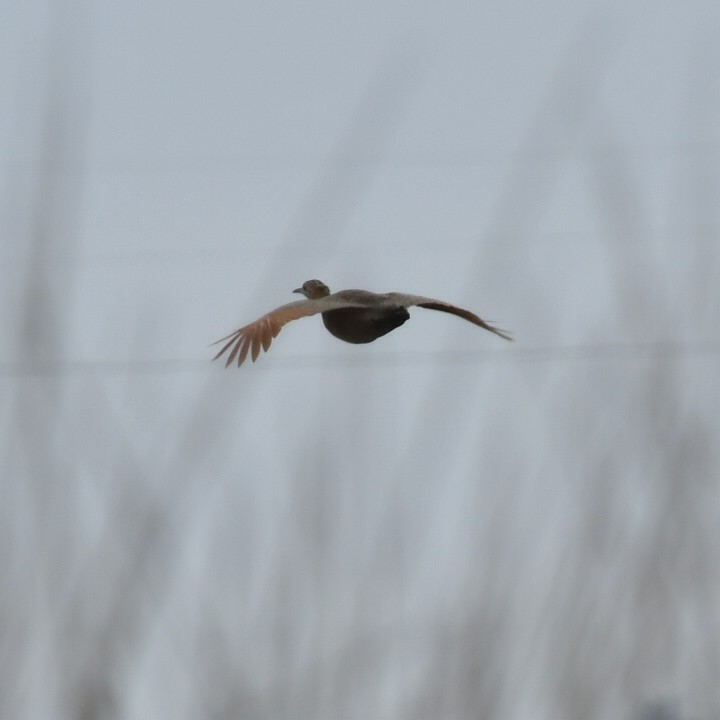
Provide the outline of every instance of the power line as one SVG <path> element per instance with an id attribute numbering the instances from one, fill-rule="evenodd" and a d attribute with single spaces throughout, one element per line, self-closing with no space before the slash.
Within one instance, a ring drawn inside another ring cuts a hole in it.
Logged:
<path id="1" fill-rule="evenodd" d="M 641 143 L 633 142 L 597 143 L 568 147 L 559 143 L 542 143 L 520 150 L 475 149 L 452 151 L 427 151 L 347 152 L 332 154 L 325 151 L 288 152 L 241 152 L 218 155 L 191 156 L 169 155 L 98 159 L 89 166 L 65 162 L 52 170 L 59 174 L 135 174 L 190 173 L 194 174 L 254 171 L 260 170 L 309 169 L 340 163 L 350 166 L 370 165 L 385 168 L 431 169 L 487 166 L 497 164 L 505 165 L 510 159 L 525 164 L 540 164 L 568 158 L 602 160 L 613 154 L 639 159 L 676 158 L 680 156 L 695 156 L 704 159 L 720 152 L 720 146 L 717 142 L 700 140 L 659 143 Z M 0 162 L 0 167 L 14 173 L 34 167 L 31 160 L 10 159 Z"/>
<path id="2" fill-rule="evenodd" d="M 234 371 L 244 373 L 276 371 L 294 371 L 317 367 L 362 366 L 382 366 L 407 367 L 437 364 L 486 364 L 529 363 L 534 364 L 564 362 L 652 359 L 656 360 L 693 359 L 708 357 L 720 357 L 720 340 L 703 340 L 690 342 L 669 341 L 614 343 L 521 347 L 497 350 L 429 351 L 386 352 L 369 354 L 318 354 L 262 359 L 257 366 Z M 42 363 L 0 363 L 0 377 L 11 378 L 131 375 L 207 374 L 222 366 L 212 365 L 206 360 L 167 359 L 163 360 L 122 360 L 66 361 Z"/>

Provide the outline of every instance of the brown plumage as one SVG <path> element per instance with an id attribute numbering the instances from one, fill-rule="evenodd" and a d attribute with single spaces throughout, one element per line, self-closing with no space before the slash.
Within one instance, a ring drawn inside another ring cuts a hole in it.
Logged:
<path id="1" fill-rule="evenodd" d="M 253 363 L 258 358 L 261 348 L 266 351 L 283 326 L 293 320 L 320 313 L 325 326 L 332 335 L 346 342 L 358 344 L 371 342 L 400 326 L 410 317 L 407 307 L 416 306 L 441 311 L 456 315 L 507 340 L 513 339 L 506 332 L 494 327 L 469 311 L 445 302 L 425 297 L 394 292 L 381 294 L 355 289 L 341 291 L 331 294 L 328 286 L 318 280 L 310 280 L 292 292 L 303 294 L 306 299 L 281 306 L 214 343 L 226 342 L 213 359 L 217 359 L 230 349 L 226 362 L 226 368 L 237 358 L 237 365 L 241 365 L 250 353 Z"/>

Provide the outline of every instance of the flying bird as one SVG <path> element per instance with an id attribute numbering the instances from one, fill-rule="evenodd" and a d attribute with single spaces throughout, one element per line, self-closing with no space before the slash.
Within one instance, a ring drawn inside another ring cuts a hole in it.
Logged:
<path id="1" fill-rule="evenodd" d="M 344 290 L 331 294 L 328 286 L 319 280 L 313 278 L 292 292 L 304 295 L 305 299 L 283 305 L 212 344 L 225 343 L 213 359 L 217 359 L 229 350 L 225 365 L 229 366 L 237 358 L 238 368 L 250 354 L 254 363 L 262 349 L 267 350 L 284 325 L 293 320 L 321 313 L 324 325 L 331 334 L 343 341 L 356 344 L 370 343 L 400 326 L 410 318 L 408 307 L 415 306 L 446 312 L 460 317 L 507 340 L 513 340 L 508 333 L 491 325 L 469 311 L 446 302 L 426 297 L 393 292 L 381 294 L 355 289 Z"/>

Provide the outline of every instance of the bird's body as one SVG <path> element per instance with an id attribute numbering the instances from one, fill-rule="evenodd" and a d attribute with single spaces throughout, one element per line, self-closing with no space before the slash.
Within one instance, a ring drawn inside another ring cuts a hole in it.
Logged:
<path id="1" fill-rule="evenodd" d="M 369 343 L 397 328 L 409 319 L 408 307 L 415 306 L 442 311 L 459 316 L 507 340 L 512 340 L 506 332 L 494 327 L 469 311 L 442 301 L 424 297 L 399 293 L 378 294 L 363 290 L 344 290 L 331 294 L 328 287 L 319 280 L 310 280 L 294 291 L 303 294 L 306 299 L 281 306 L 216 342 L 227 341 L 213 359 L 217 359 L 231 348 L 225 366 L 230 365 L 236 358 L 239 367 L 250 352 L 253 362 L 257 359 L 261 347 L 267 352 L 272 340 L 286 323 L 299 318 L 321 313 L 324 325 L 331 334 L 343 341 L 355 344 Z"/>
<path id="2" fill-rule="evenodd" d="M 345 298 L 354 301 L 365 297 L 369 304 L 365 307 L 350 307 L 326 311 L 322 313 L 322 320 L 327 330 L 336 337 L 346 342 L 357 344 L 369 343 L 395 329 L 408 320 L 410 316 L 408 310 L 404 306 L 390 303 L 378 303 L 377 298 L 374 294 L 363 291 L 348 290 L 335 293 L 335 297 L 347 294 Z"/>

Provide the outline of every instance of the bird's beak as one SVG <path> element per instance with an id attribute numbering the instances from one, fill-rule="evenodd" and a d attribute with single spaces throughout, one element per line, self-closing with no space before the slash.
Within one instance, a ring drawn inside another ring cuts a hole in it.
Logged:
<path id="1" fill-rule="evenodd" d="M 295 293 L 304 294 L 304 290 L 301 288 L 297 288 L 292 291 L 292 293 Z"/>

